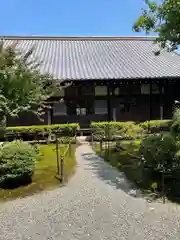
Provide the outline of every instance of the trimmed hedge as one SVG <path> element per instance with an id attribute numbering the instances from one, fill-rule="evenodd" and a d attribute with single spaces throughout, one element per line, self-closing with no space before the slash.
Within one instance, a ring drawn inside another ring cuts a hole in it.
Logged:
<path id="1" fill-rule="evenodd" d="M 134 122 L 92 122 L 90 126 L 91 127 L 91 131 L 95 140 L 107 139 L 112 140 L 122 139 L 127 140 L 136 139 L 140 138 L 148 133 L 148 126 L 150 130 L 150 133 L 158 133 L 163 132 L 170 131 L 171 126 L 172 124 L 172 120 L 150 120 L 152 121 L 148 121 L 138 124 Z"/>
<path id="2" fill-rule="evenodd" d="M 8 138 L 12 139 L 19 138 L 26 140 L 44 139 L 46 138 L 52 134 L 58 133 L 58 135 L 62 136 L 66 136 L 70 137 L 74 136 L 76 132 L 79 127 L 79 124 L 75 123 L 72 123 L 68 124 L 64 124 L 44 125 L 25 126 L 11 127 L 7 127 L 5 132 L 5 136 L 1 136 L 0 139 L 5 139 L 3 138 L 10 139 Z"/>
<path id="3" fill-rule="evenodd" d="M 152 121 L 147 121 L 139 124 L 139 126 L 143 128 L 146 131 L 148 131 L 148 127 L 150 131 L 152 133 L 159 133 L 163 131 L 163 132 L 166 131 L 170 131 L 171 126 L 172 124 L 172 120 L 150 120 Z"/>
<path id="4" fill-rule="evenodd" d="M 139 138 L 142 134 L 143 130 L 143 128 L 133 122 L 92 122 L 91 125 L 91 129 L 95 140 L 107 139 L 111 140 L 120 139 L 135 139 Z"/>

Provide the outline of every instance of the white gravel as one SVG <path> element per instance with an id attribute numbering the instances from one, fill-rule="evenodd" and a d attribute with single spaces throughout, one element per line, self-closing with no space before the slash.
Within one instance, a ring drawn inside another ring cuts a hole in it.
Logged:
<path id="1" fill-rule="evenodd" d="M 72 240 L 81 239 L 104 240 L 127 239 L 136 240 L 169 239 L 171 240 L 180 239 L 180 207 L 172 204 L 148 203 L 137 194 L 138 196 L 134 198 L 136 191 L 132 189 L 122 174 L 118 172 L 113 168 L 109 166 L 94 154 L 89 146 L 85 145 L 77 147 L 77 154 L 78 165 L 76 174 L 65 187 L 61 188 L 22 199 L 0 204 L 0 240 L 26 240 L 30 239 L 35 240 Z M 133 192 L 133 196 L 128 195 L 129 192 Z"/>

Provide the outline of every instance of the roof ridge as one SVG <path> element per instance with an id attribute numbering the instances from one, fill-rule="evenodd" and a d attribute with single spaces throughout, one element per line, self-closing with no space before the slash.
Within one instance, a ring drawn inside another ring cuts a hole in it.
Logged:
<path id="1" fill-rule="evenodd" d="M 142 40 L 144 41 L 149 40 L 151 41 L 156 39 L 158 37 L 154 36 L 0 36 L 0 39 L 3 40 Z"/>

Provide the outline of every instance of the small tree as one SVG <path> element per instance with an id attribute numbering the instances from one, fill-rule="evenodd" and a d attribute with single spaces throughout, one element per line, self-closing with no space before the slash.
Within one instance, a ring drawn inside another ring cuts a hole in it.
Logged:
<path id="1" fill-rule="evenodd" d="M 32 54 L 35 48 L 32 48 L 24 54 L 21 51 L 17 50 L 17 42 L 5 48 L 3 41 L 0 44 L 0 109 L 0 117 L 1 129 L 6 127 L 7 121 L 7 116 L 14 117 L 18 117 L 20 113 L 25 112 L 30 112 L 36 115 L 40 118 L 44 112 L 44 108 L 47 107 L 47 100 L 55 94 L 60 88 L 60 85 L 58 89 L 57 86 L 50 75 L 46 74 L 42 74 L 39 69 L 40 63 L 36 62 L 33 58 Z"/>
<path id="2" fill-rule="evenodd" d="M 158 33 L 159 37 L 157 40 L 160 42 L 162 47 L 163 47 L 167 46 L 167 42 L 168 44 L 169 50 L 174 50 L 180 43 L 180 0 L 162 0 L 160 4 L 159 1 L 148 0 L 144 0 L 147 6 L 147 8 L 142 9 L 142 13 L 133 26 L 133 29 L 137 32 L 141 31 L 141 30 L 146 32 L 147 33 L 154 32 Z"/>

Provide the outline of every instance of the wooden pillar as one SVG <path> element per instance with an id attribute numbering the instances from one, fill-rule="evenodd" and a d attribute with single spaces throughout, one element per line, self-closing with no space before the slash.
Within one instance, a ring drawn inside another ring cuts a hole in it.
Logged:
<path id="1" fill-rule="evenodd" d="M 163 93 L 162 89 L 163 91 L 163 86 L 161 82 L 159 87 L 160 97 L 160 120 L 163 120 L 164 115 L 163 112 L 164 112 L 163 105 Z"/>
<path id="2" fill-rule="evenodd" d="M 116 108 L 117 107 L 113 106 L 113 121 L 116 122 Z"/>
<path id="3" fill-rule="evenodd" d="M 112 95 L 110 96 L 112 96 L 111 101 L 112 99 L 112 107 L 111 105 L 112 109 L 112 120 L 115 121 L 116 121 L 116 111 L 115 96 L 115 87 L 113 86 L 112 85 L 111 90 Z"/>
<path id="4" fill-rule="evenodd" d="M 150 81 L 150 88 L 149 101 L 149 121 L 152 120 L 152 81 Z"/>
<path id="5" fill-rule="evenodd" d="M 111 89 L 109 83 L 108 84 L 107 89 L 108 97 L 107 95 L 107 100 L 108 114 L 108 121 L 111 121 L 111 106 L 110 97 L 110 93 Z"/>

